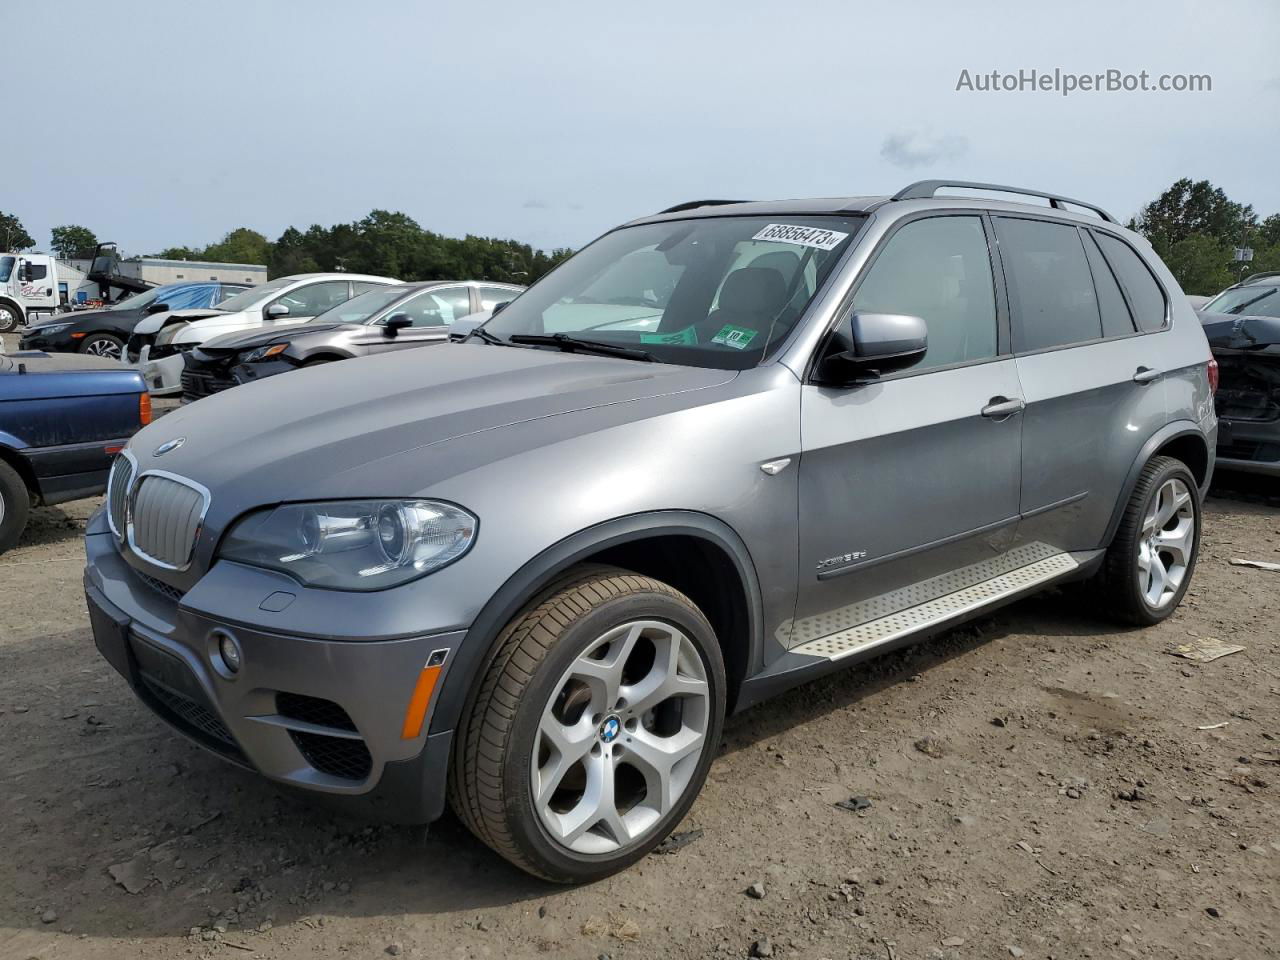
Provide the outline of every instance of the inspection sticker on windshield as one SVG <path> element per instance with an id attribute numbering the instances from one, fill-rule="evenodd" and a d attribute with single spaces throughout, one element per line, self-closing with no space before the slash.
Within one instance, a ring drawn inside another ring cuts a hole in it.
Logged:
<path id="1" fill-rule="evenodd" d="M 725 325 L 710 341 L 715 344 L 719 344 L 741 350 L 747 348 L 757 335 L 758 331 L 729 325 Z"/>
<path id="2" fill-rule="evenodd" d="M 848 233 L 800 225 L 776 224 L 769 224 L 753 236 L 752 240 L 783 242 L 827 251 L 835 248 L 848 237 Z"/>
<path id="3" fill-rule="evenodd" d="M 663 344 L 694 345 L 698 343 L 696 332 L 693 327 L 687 327 L 680 331 L 666 334 L 641 334 L 639 339 L 641 344 Z"/>

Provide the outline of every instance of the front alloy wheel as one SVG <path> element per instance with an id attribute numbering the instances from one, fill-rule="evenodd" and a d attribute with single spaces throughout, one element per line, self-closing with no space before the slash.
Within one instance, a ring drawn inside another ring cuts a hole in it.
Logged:
<path id="1" fill-rule="evenodd" d="M 720 648 L 708 621 L 686 596 L 664 583 L 614 568 L 591 568 L 565 581 L 507 625 L 496 655 L 456 735 L 449 798 L 456 813 L 480 839 L 525 871 L 559 882 L 587 882 L 628 867 L 652 850 L 684 817 L 701 788 L 718 744 L 724 711 L 725 674 Z"/>

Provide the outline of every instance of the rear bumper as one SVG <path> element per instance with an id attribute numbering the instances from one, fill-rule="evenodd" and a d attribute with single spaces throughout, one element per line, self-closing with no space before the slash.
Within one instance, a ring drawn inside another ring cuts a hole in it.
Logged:
<path id="1" fill-rule="evenodd" d="M 1217 466 L 1224 469 L 1274 476 L 1280 476 L 1280 423 L 1264 420 L 1243 420 L 1228 418 L 1220 418 L 1217 442 Z"/>
<path id="2" fill-rule="evenodd" d="M 258 626 L 220 621 L 188 608 L 174 590 L 145 580 L 121 558 L 109 533 L 91 533 L 86 539 L 85 591 L 96 646 L 145 705 L 177 731 L 218 756 L 291 787 L 305 790 L 351 812 L 403 823 L 428 823 L 443 813 L 452 731 L 428 734 L 430 713 L 418 734 L 404 737 L 404 719 L 419 675 L 435 651 L 446 651 L 436 690 L 446 682 L 452 652 L 464 635 L 463 631 L 390 641 L 334 641 L 287 635 Z M 229 673 L 216 650 L 221 636 L 232 636 L 243 656 L 237 673 Z"/>
<path id="3" fill-rule="evenodd" d="M 106 487 L 108 471 L 113 457 L 127 442 L 127 437 L 115 440 L 99 441 L 27 449 L 22 452 L 31 465 L 37 483 L 39 496 L 43 505 L 52 505 L 103 493 Z"/>

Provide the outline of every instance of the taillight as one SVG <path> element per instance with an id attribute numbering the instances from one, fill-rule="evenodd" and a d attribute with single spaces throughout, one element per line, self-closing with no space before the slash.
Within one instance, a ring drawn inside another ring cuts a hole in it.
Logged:
<path id="1" fill-rule="evenodd" d="M 142 426 L 150 425 L 153 416 L 151 399 L 148 392 L 144 392 L 139 395 L 139 419 Z M 1214 382 L 1216 387 L 1216 373 L 1214 376 Z"/>
<path id="2" fill-rule="evenodd" d="M 1216 394 L 1219 384 L 1219 365 L 1215 358 L 1210 358 L 1207 369 L 1209 386 L 1212 393 Z"/>

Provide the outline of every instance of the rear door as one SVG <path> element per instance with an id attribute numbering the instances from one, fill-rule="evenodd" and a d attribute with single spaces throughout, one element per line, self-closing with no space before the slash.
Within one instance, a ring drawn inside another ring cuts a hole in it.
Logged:
<path id="1" fill-rule="evenodd" d="M 800 466 L 800 580 L 792 646 L 836 634 L 995 576 L 1015 533 L 1019 512 L 1021 392 L 1014 360 L 1009 356 L 1003 307 L 985 217 L 971 213 L 927 216 L 907 221 L 883 241 L 853 296 L 852 310 L 922 316 L 928 325 L 928 353 L 918 365 L 868 384 L 842 389 L 807 384 L 802 390 L 802 454 Z"/>
<path id="2" fill-rule="evenodd" d="M 1140 333 L 1135 318 L 1138 298 L 1121 284 L 1114 256 L 1104 256 L 1098 241 L 1119 243 L 1135 256 L 1124 240 L 1071 223 L 1036 217 L 1000 215 L 993 218 L 1006 279 L 1016 362 L 1027 405 L 1023 416 L 1021 505 L 1024 518 L 1018 534 L 1020 542 L 1046 544 L 1061 551 L 1082 551 L 1100 547 L 1129 470 L 1147 439 L 1166 423 L 1165 391 L 1158 365 L 1158 332 Z M 1143 312 L 1146 325 L 1159 332 L 1167 326 L 1166 303 L 1157 285 L 1158 317 L 1152 318 L 1150 302 Z"/>

